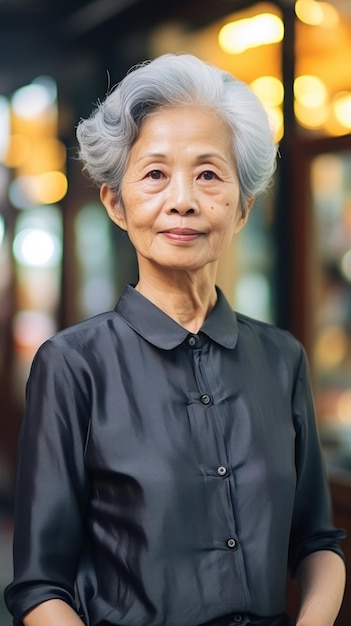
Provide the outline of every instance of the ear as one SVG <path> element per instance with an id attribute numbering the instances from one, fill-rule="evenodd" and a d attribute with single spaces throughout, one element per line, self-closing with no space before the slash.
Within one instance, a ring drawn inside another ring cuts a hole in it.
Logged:
<path id="1" fill-rule="evenodd" d="M 101 201 L 105 208 L 111 220 L 116 224 L 123 230 L 127 230 L 127 227 L 124 208 L 122 202 L 117 200 L 115 192 L 109 187 L 104 183 L 103 183 L 100 189 L 100 197 Z"/>
<path id="2" fill-rule="evenodd" d="M 241 207 L 241 214 L 236 226 L 236 229 L 235 234 L 238 234 L 240 231 L 245 225 L 248 219 L 250 212 L 255 200 L 255 196 L 250 196 L 250 197 L 246 203 L 245 207 Z"/>

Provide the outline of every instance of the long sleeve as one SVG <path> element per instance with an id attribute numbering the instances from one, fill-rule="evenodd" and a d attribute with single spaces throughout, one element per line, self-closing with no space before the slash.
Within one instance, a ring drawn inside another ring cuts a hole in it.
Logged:
<path id="1" fill-rule="evenodd" d="M 6 601 L 14 616 L 14 624 L 20 624 L 22 616 L 31 608 L 48 599 L 59 598 L 74 606 L 74 583 L 82 538 L 82 516 L 88 490 L 83 460 L 87 423 L 81 417 L 87 415 L 86 400 L 81 391 L 83 381 L 77 381 L 73 369 L 67 363 L 55 344 L 47 342 L 39 351 L 33 363 L 27 387 L 26 411 L 21 430 L 18 453 L 19 457 L 15 511 L 14 550 L 14 579 L 5 592 Z"/>
<path id="2" fill-rule="evenodd" d="M 310 553 L 320 550 L 331 550 L 343 557 L 340 547 L 340 540 L 344 538 L 345 534 L 342 530 L 336 530 L 332 525 L 332 515 L 330 498 L 324 462 L 318 432 L 307 361 L 303 350 L 301 347 L 301 359 L 293 396 L 293 415 L 296 433 L 296 463 L 297 483 L 290 543 L 289 558 L 291 571 L 294 573 L 299 562 Z"/>

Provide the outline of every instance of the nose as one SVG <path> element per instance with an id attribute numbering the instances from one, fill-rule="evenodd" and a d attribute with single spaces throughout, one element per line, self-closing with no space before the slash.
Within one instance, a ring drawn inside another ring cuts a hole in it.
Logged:
<path id="1" fill-rule="evenodd" d="M 179 175 L 174 177 L 169 186 L 167 201 L 167 210 L 171 213 L 176 213 L 182 215 L 189 215 L 198 212 L 198 204 L 195 196 L 196 196 L 193 183 L 186 175 Z"/>

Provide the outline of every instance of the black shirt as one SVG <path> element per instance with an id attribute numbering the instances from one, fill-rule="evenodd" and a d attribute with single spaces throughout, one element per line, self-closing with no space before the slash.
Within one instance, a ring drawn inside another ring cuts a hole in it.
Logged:
<path id="1" fill-rule="evenodd" d="M 294 571 L 299 561 L 314 550 L 327 549 L 340 553 L 339 542 L 344 534 L 332 527 L 330 507 L 304 353 L 300 344 L 289 333 L 233 312 L 220 291 L 216 306 L 197 335 L 190 333 L 128 285 L 113 312 L 100 315 L 60 332 L 39 349 L 32 366 L 27 392 L 27 408 L 21 432 L 15 522 L 15 575 L 5 597 L 18 625 L 25 611 L 46 600 L 59 597 L 75 607 L 75 580 L 84 621 L 91 626 L 194 626 L 224 614 L 245 612 L 267 617 L 285 611 L 287 569 Z"/>

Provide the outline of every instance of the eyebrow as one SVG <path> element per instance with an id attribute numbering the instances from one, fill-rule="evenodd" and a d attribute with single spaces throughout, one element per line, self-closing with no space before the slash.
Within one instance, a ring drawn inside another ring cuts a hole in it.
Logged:
<path id="1" fill-rule="evenodd" d="M 205 160 L 211 158 L 217 158 L 222 161 L 226 162 L 226 159 L 218 153 L 204 153 L 206 154 L 202 154 L 197 157 L 198 160 Z"/>
<path id="2" fill-rule="evenodd" d="M 150 158 L 154 158 L 161 159 L 166 158 L 166 155 L 161 153 L 156 153 L 150 152 L 152 153 L 147 153 L 138 158 L 136 161 L 137 162 Z"/>
<path id="3" fill-rule="evenodd" d="M 196 161 L 201 162 L 199 161 L 204 161 L 210 158 L 217 158 L 225 163 L 226 161 L 225 157 L 223 157 L 218 153 L 203 153 L 205 154 L 201 154 L 196 157 Z M 167 158 L 167 155 L 162 153 L 155 152 L 149 152 L 151 153 L 147 153 L 139 158 L 136 162 L 139 162 L 146 159 L 150 158 L 159 159 L 161 160 Z"/>

